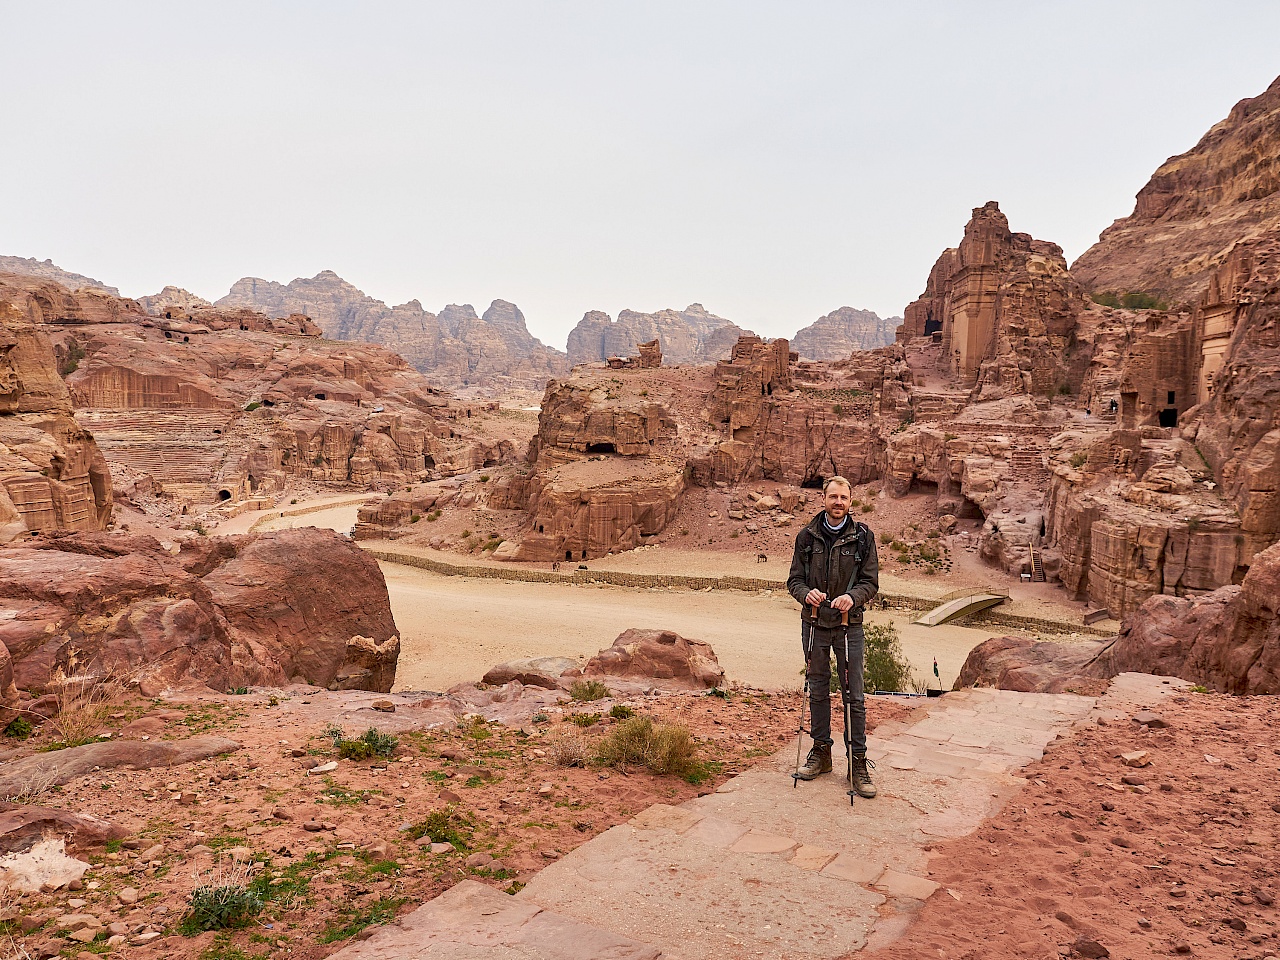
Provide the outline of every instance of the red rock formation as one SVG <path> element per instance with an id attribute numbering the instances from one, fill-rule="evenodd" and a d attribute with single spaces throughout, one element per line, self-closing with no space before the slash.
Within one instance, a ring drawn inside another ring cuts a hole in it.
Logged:
<path id="1" fill-rule="evenodd" d="M 1280 229 L 1280 82 L 1277 78 L 1262 95 L 1238 102 L 1225 119 L 1212 127 L 1192 150 L 1165 161 L 1139 193 L 1133 214 L 1108 226 L 1097 242 L 1072 265 L 1071 272 L 1090 292 L 1142 292 L 1157 295 L 1173 303 L 1193 303 L 1205 289 L 1210 273 L 1227 259 L 1235 243 Z"/>
<path id="2" fill-rule="evenodd" d="M 1280 544 L 1260 553 L 1240 586 L 1226 586 L 1198 599 L 1154 595 L 1125 621 L 1118 636 L 1102 644 L 1037 644 L 1017 637 L 985 642 L 970 653 L 956 687 L 977 683 L 1024 691 L 1089 693 L 1088 682 L 1108 679 L 1126 671 L 1178 677 L 1227 693 L 1260 695 L 1280 693 Z"/>
<path id="3" fill-rule="evenodd" d="M 545 345 L 528 333 L 523 316 L 515 305 L 496 299 L 481 318 L 470 305 L 449 305 L 437 316 L 424 310 L 417 300 L 393 307 L 369 296 L 328 270 L 311 279 L 299 278 L 286 285 L 253 278 L 240 279 L 216 305 L 223 308 L 248 308 L 278 318 L 300 313 L 315 319 L 328 337 L 343 340 L 361 340 L 379 344 L 403 356 L 416 369 L 444 386 L 493 385 L 541 389 L 548 378 L 568 372 L 565 355 Z"/>
<path id="4" fill-rule="evenodd" d="M 81 294 L 25 279 L 19 285 L 0 280 L 0 300 L 50 331 L 61 355 L 80 424 L 95 431 L 111 464 L 156 479 L 166 493 L 192 504 L 223 498 L 236 502 L 278 493 L 290 477 L 376 488 L 468 471 L 514 456 L 511 442 L 480 438 L 465 424 L 470 407 L 448 401 L 400 358 L 372 345 L 325 342 L 307 317 L 268 318 L 248 311 L 200 308 L 189 314 L 170 307 L 167 317 L 147 318 L 129 301 L 114 301 L 95 294 L 87 307 Z M 54 372 L 52 386 L 28 389 L 29 395 L 65 388 Z"/>
<path id="5" fill-rule="evenodd" d="M 653 680 L 665 688 L 676 689 L 702 690 L 723 685 L 726 677 L 710 645 L 702 641 L 685 639 L 671 631 L 661 630 L 629 629 L 617 637 L 612 645 L 591 658 L 583 668 L 566 672 L 564 677 L 609 678 Z"/>
<path id="6" fill-rule="evenodd" d="M 152 538 L 119 534 L 55 534 L 0 549 L 0 640 L 11 654 L 16 687 L 33 692 L 43 691 L 57 672 L 146 676 L 153 685 L 201 683 L 223 691 L 244 685 L 281 685 L 295 679 L 325 687 L 389 691 L 394 679 L 399 643 L 384 580 L 374 559 L 330 531 L 302 528 L 268 534 L 193 540 L 174 557 Z"/>
<path id="7" fill-rule="evenodd" d="M 70 395 L 58 372 L 52 345 L 39 326 L 31 322 L 19 308 L 0 299 L 0 544 L 28 531 L 73 530 L 103 530 L 109 521 L 112 507 L 112 487 L 106 463 L 92 436 L 73 421 Z"/>
<path id="8" fill-rule="evenodd" d="M 1195 432 L 1195 443 L 1214 470 L 1215 479 L 1238 508 L 1248 556 L 1280 539 L 1280 333 L 1280 233 L 1280 229 L 1267 236 L 1238 244 L 1220 270 L 1215 273 L 1195 315 L 1195 337 L 1202 345 L 1197 386 L 1204 403 Z"/>
<path id="9" fill-rule="evenodd" d="M 1019 393 L 1051 393 L 1069 380 L 1063 357 L 1085 301 L 1079 286 L 1069 274 L 1059 246 L 1009 231 L 1007 220 L 994 201 L 974 210 L 959 249 L 944 251 L 931 272 L 924 295 L 906 308 L 898 342 L 940 333 L 942 349 L 941 368 L 960 385 L 973 388 L 975 399 L 994 399 Z"/>

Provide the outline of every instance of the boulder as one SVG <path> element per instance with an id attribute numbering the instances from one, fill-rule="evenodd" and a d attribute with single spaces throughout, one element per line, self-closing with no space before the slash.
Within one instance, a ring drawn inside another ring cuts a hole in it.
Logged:
<path id="1" fill-rule="evenodd" d="M 194 538 L 174 557 L 152 538 L 125 534 L 56 534 L 0 549 L 0 641 L 9 649 L 17 688 L 43 692 L 57 671 L 87 670 L 146 680 L 149 686 L 200 684 L 223 690 L 255 685 L 281 686 L 297 676 L 318 686 L 390 691 L 400 646 L 382 573 L 373 558 L 329 530 L 303 528 L 229 538 Z"/>
<path id="2" fill-rule="evenodd" d="M 990 639 L 980 644 L 969 653 L 952 689 L 977 686 L 1024 692 L 1067 693 L 1095 696 L 1106 690 L 1107 680 L 1084 675 L 1085 669 L 1105 646 L 1102 642 L 1075 644 L 1033 641 L 1023 637 L 1005 636 Z"/>
<path id="3" fill-rule="evenodd" d="M 591 658 L 585 666 L 565 673 L 566 677 L 600 678 L 613 677 L 631 680 L 652 680 L 664 688 L 698 690 L 721 686 L 725 683 L 725 675 L 710 645 L 702 641 L 683 638 L 671 631 L 632 628 L 619 635 L 612 645 Z"/>
<path id="4" fill-rule="evenodd" d="M 214 736 L 200 736 L 174 741 L 154 741 L 96 742 L 31 756 L 8 762 L 0 773 L 0 798 L 22 795 L 33 782 L 57 786 L 87 774 L 120 768 L 131 769 L 150 769 L 156 767 L 172 767 L 230 753 L 240 749 L 240 744 L 227 738 Z"/>
<path id="5" fill-rule="evenodd" d="M 525 686 L 536 686 L 554 690 L 560 687 L 560 678 L 567 672 L 578 668 L 580 664 L 576 660 L 564 657 L 536 657 L 509 661 L 492 667 L 484 676 L 482 682 L 489 685 L 500 685 L 515 681 Z"/>
<path id="6" fill-rule="evenodd" d="M 109 841 L 124 839 L 131 832 L 121 826 L 91 815 L 35 805 L 19 805 L 0 802 L 0 855 L 28 850 L 44 837 L 58 835 L 80 848 L 101 846 Z"/>
<path id="7" fill-rule="evenodd" d="M 1019 637 L 993 638 L 970 652 L 956 686 L 978 684 L 1033 692 L 1085 692 L 1089 681 L 1105 681 L 1125 671 L 1177 677 L 1227 693 L 1246 695 L 1280 694 L 1280 547 L 1279 543 L 1259 555 L 1240 587 L 1228 586 L 1196 599 L 1159 595 L 1149 598 L 1137 611 L 1126 618 L 1117 637 L 1101 643 L 1077 644 L 1036 643 Z"/>

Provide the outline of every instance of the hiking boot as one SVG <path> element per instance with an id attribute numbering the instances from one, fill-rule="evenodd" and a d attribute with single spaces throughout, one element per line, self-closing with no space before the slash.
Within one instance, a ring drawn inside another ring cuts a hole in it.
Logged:
<path id="1" fill-rule="evenodd" d="M 805 763 L 794 775 L 796 779 L 811 781 L 821 774 L 832 772 L 832 748 L 830 744 L 824 745 L 815 744 L 809 753 Z"/>
<path id="2" fill-rule="evenodd" d="M 872 782 L 869 771 L 875 767 L 874 762 L 867 759 L 865 754 L 855 754 L 852 759 L 851 770 L 851 785 L 859 797 L 870 799 L 877 797 L 877 789 Z"/>

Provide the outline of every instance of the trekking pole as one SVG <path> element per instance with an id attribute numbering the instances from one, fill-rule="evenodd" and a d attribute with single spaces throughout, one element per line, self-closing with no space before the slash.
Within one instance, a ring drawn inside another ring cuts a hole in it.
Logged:
<path id="1" fill-rule="evenodd" d="M 803 735 L 806 731 L 804 726 L 806 709 L 808 705 L 809 695 L 809 675 L 811 666 L 812 648 L 812 625 L 802 616 L 802 642 L 805 652 L 805 659 L 804 682 L 802 692 L 802 703 L 797 741 L 797 751 L 795 769 L 793 773 L 793 789 L 798 786 Z"/>
<path id="2" fill-rule="evenodd" d="M 844 707 L 844 739 L 846 747 L 846 757 L 847 777 L 850 787 L 848 794 L 853 806 L 856 789 L 853 779 L 853 761 L 851 731 L 852 723 L 851 666 L 849 654 L 849 635 L 848 612 L 842 614 L 842 624 L 844 636 L 845 656 L 841 695 Z"/>

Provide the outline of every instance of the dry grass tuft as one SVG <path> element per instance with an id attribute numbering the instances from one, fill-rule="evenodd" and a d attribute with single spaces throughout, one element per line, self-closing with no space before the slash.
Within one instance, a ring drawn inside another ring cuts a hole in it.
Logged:
<path id="1" fill-rule="evenodd" d="M 46 723 L 56 742 L 63 747 L 77 746 L 96 739 L 108 717 L 125 699 L 125 685 L 121 679 L 113 675 L 78 674 L 69 677 L 60 670 L 53 677 L 50 688 L 57 698 L 59 707 L 58 714 Z"/>
<path id="2" fill-rule="evenodd" d="M 597 753 L 599 760 L 607 765 L 618 766 L 630 763 L 641 765 L 656 775 L 671 775 L 685 778 L 695 775 L 699 769 L 696 744 L 689 729 L 679 724 L 654 724 L 648 717 L 634 717 L 617 725 L 612 732 L 601 740 Z"/>
<path id="3" fill-rule="evenodd" d="M 548 754 L 551 760 L 559 766 L 576 767 L 586 767 L 593 755 L 591 739 L 575 731 L 564 731 L 547 743 Z"/>

